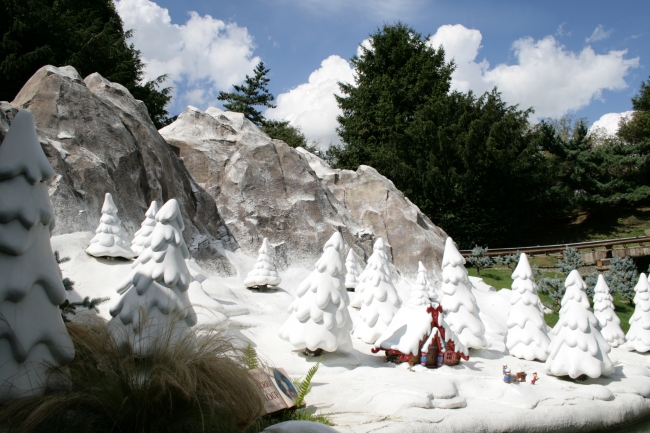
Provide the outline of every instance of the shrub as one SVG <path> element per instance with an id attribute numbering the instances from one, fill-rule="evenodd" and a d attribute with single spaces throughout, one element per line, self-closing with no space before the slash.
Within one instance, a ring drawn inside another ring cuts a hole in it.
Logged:
<path id="1" fill-rule="evenodd" d="M 94 318 L 84 323 L 67 323 L 67 327 L 75 346 L 76 359 L 65 369 L 52 370 L 68 383 L 65 389 L 39 396 L 15 400 L 0 407 L 0 430 L 4 432 L 112 432 L 131 433 L 186 432 L 237 432 L 252 424 L 263 412 L 263 398 L 255 381 L 241 361 L 241 355 L 224 337 L 212 328 L 202 327 L 180 340 L 168 345 L 157 345 L 158 349 L 150 358 L 136 358 L 129 348 L 118 347 L 105 322 Z M 168 332 L 173 334 L 173 323 Z"/>

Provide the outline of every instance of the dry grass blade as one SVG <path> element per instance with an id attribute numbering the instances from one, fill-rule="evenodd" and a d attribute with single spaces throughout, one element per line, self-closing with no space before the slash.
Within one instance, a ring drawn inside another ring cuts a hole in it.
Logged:
<path id="1" fill-rule="evenodd" d="M 53 369 L 53 373 L 68 378 L 69 386 L 67 390 L 14 401 L 0 408 L 0 430 L 10 432 L 135 432 L 139 433 L 170 432 L 236 432 L 250 425 L 263 411 L 263 400 L 254 379 L 240 360 L 241 354 L 220 334 L 212 328 L 200 328 L 178 340 L 168 338 L 158 345 L 153 355 L 147 358 L 136 358 L 128 347 L 119 347 L 103 321 L 94 320 L 83 324 L 71 323 L 67 325 L 75 346 L 76 358 L 68 369 Z M 174 332 L 172 323 L 169 330 L 169 336 Z"/>

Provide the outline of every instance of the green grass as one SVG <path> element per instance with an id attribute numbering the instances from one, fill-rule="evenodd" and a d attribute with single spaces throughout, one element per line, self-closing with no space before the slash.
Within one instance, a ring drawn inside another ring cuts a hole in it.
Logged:
<path id="1" fill-rule="evenodd" d="M 493 268 L 481 270 L 480 276 L 474 268 L 468 270 L 468 275 L 483 278 L 484 282 L 493 287 L 498 291 L 504 288 L 510 289 L 513 281 L 511 277 L 513 269 L 503 268 Z M 629 320 L 634 311 L 634 306 L 630 304 L 627 300 L 622 299 L 619 294 L 614 294 L 614 301 L 615 311 L 621 322 L 620 326 L 624 333 L 627 333 L 629 329 Z M 559 318 L 558 312 L 550 314 L 545 314 L 545 321 L 551 327 L 555 326 Z M 544 305 L 552 305 L 555 303 L 548 294 L 538 293 L 541 300 Z M 543 275 L 550 278 L 561 278 L 563 274 L 551 271 L 542 271 Z M 531 262 L 540 258 L 545 259 L 549 257 L 532 257 Z M 593 300 L 589 300 L 593 305 Z M 539 263 L 534 263 L 539 266 Z M 557 310 L 557 307 L 553 309 Z"/>

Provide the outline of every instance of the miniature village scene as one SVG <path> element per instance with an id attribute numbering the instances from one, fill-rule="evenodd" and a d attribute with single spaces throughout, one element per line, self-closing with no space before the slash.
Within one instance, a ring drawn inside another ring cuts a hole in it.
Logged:
<path id="1" fill-rule="evenodd" d="M 645 237 L 611 255 L 614 243 L 578 251 L 579 243 L 535 247 L 524 245 L 497 253 L 479 245 L 468 249 L 467 236 L 454 234 L 462 211 L 446 220 L 453 228 L 448 231 L 411 200 L 412 189 L 400 190 L 393 179 L 367 164 L 348 170 L 326 151 L 286 144 L 248 114 L 212 106 L 204 110 L 191 105 L 163 124 L 154 123 L 149 108 L 126 87 L 95 72 L 83 78 L 75 67 L 44 65 L 27 80 L 13 100 L 0 102 L 0 433 L 108 432 L 339 433 L 614 431 L 650 419 L 650 284 L 647 271 L 638 270 L 632 258 L 650 256 Z M 415 38 L 402 24 L 376 31 L 374 45 L 360 46 L 360 63 L 381 50 L 380 38 L 394 31 Z M 268 72 L 260 61 L 258 79 Z M 641 88 L 650 96 L 650 83 Z"/>

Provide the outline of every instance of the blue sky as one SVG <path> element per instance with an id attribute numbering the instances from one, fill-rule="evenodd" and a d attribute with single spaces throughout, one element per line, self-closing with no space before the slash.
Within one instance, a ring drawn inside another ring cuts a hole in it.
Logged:
<path id="1" fill-rule="evenodd" d="M 269 90 L 277 97 L 278 109 L 266 112 L 267 117 L 287 119 L 301 127 L 308 137 L 324 147 L 337 140 L 335 132 L 337 108 L 332 95 L 337 89 L 336 81 L 351 81 L 353 72 L 348 61 L 357 51 L 358 45 L 380 26 L 400 20 L 424 34 L 432 34 L 432 46 L 443 45 L 449 56 L 457 61 L 458 67 L 452 84 L 455 89 L 482 92 L 497 85 L 507 102 L 537 109 L 537 117 L 558 117 L 569 112 L 596 122 L 604 114 L 625 112 L 631 109 L 630 99 L 649 76 L 650 42 L 650 1 L 504 1 L 340 0 L 246 0 L 234 1 L 194 0 L 181 2 L 168 0 L 118 0 L 115 4 L 127 27 L 135 30 L 134 43 L 142 52 L 150 78 L 167 72 L 176 90 L 171 112 L 177 114 L 190 104 L 205 110 L 210 105 L 221 106 L 216 99 L 219 90 L 228 90 L 251 72 L 260 59 L 271 69 Z"/>

